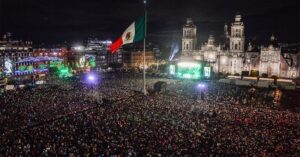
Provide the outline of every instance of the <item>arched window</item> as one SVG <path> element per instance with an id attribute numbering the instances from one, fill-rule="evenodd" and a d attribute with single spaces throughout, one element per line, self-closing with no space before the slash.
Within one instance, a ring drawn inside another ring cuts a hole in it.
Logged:
<path id="1" fill-rule="evenodd" d="M 235 50 L 237 50 L 238 46 L 239 45 L 235 44 Z"/>

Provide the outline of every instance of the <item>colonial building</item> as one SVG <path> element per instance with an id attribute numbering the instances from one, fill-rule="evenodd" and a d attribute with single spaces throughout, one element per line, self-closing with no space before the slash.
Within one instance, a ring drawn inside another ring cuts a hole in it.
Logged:
<path id="1" fill-rule="evenodd" d="M 180 59 L 183 60 L 193 60 L 205 62 L 207 66 L 210 65 L 215 73 L 221 73 L 238 74 L 240 75 L 245 73 L 253 76 L 260 75 L 269 76 L 267 77 L 276 76 L 290 78 L 299 77 L 299 50 L 297 50 L 296 54 L 291 54 L 282 52 L 282 47 L 278 43 L 274 35 L 271 36 L 271 39 L 269 44 L 265 46 L 260 46 L 260 48 L 254 47 L 250 41 L 245 47 L 245 27 L 241 15 L 236 15 L 233 23 L 231 25 L 229 32 L 228 27 L 225 23 L 224 30 L 224 40 L 219 44 L 216 43 L 214 36 L 210 35 L 207 41 L 198 48 L 197 45 L 197 28 L 192 19 L 188 18 L 186 23 L 183 27 L 182 44 L 182 49 Z"/>
<path id="2" fill-rule="evenodd" d="M 33 49 L 33 54 L 32 52 L 33 57 L 43 56 L 46 57 L 57 57 L 63 59 L 65 58 L 68 52 L 67 48 L 61 47 L 63 48 L 43 48 Z"/>
<path id="3" fill-rule="evenodd" d="M 112 54 L 112 53 L 108 51 L 109 47 L 110 46 L 112 42 L 107 40 L 100 40 L 96 38 L 89 38 L 84 44 L 83 46 L 76 46 L 71 48 L 71 51 L 75 52 L 75 56 L 69 58 L 73 58 L 73 60 L 78 63 L 79 62 L 84 62 L 88 58 L 86 57 L 91 57 L 95 58 L 95 67 L 93 67 L 93 69 L 102 70 L 100 69 L 105 69 L 111 66 L 112 65 L 120 64 L 121 66 L 123 63 L 123 49 L 121 49 L 117 50 L 117 53 Z M 84 65 L 83 67 L 80 68 L 84 68 Z"/>
<path id="4" fill-rule="evenodd" d="M 186 25 L 183 28 L 182 46 L 182 53 L 185 57 L 186 56 L 190 55 L 194 53 L 196 49 L 197 39 L 196 35 L 197 33 L 197 29 L 193 22 L 191 18 L 188 18 L 187 21 Z"/>
<path id="5" fill-rule="evenodd" d="M 279 76 L 280 76 L 280 64 L 284 64 L 281 61 L 281 51 L 280 46 L 276 43 L 275 38 L 272 34 L 271 41 L 271 43 L 266 47 L 262 46 L 261 48 L 260 59 L 260 65 L 259 69 L 260 73 L 264 73 L 268 75 L 269 77 L 274 75 Z"/>
<path id="6" fill-rule="evenodd" d="M 127 68 L 138 68 L 142 69 L 143 67 L 144 59 L 143 55 L 143 51 L 139 50 L 135 51 L 126 51 L 124 54 L 124 67 Z M 156 58 L 155 51 L 147 50 L 145 53 L 146 68 L 147 67 L 149 67 L 153 65 L 156 65 L 157 61 Z"/>
<path id="7" fill-rule="evenodd" d="M 0 76 L 9 76 L 13 75 L 14 70 L 16 70 L 15 63 L 27 57 L 28 57 L 32 56 L 32 42 L 28 41 L 12 40 L 11 35 L 10 33 L 7 33 L 0 37 Z"/>

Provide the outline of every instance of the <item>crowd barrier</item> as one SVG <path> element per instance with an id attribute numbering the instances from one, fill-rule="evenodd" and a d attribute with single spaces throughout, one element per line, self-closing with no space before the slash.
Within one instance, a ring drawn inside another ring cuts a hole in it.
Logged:
<path id="1" fill-rule="evenodd" d="M 290 90 L 296 89 L 296 87 L 295 83 L 291 80 L 285 79 L 278 79 L 277 82 L 277 86 L 274 85 L 274 79 L 268 78 L 259 78 L 259 80 L 258 82 L 256 77 L 244 77 L 242 81 L 239 76 L 228 76 L 228 77 L 224 79 L 221 79 L 217 82 L 223 83 L 232 84 L 240 86 L 247 86 L 254 85 L 261 88 L 269 88 L 270 86 L 273 87 L 280 87 L 285 89 Z"/>

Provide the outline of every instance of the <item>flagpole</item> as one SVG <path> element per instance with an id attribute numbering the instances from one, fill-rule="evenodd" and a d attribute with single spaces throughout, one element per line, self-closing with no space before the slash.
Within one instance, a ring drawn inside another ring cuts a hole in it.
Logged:
<path id="1" fill-rule="evenodd" d="M 146 85 L 146 54 L 145 56 L 146 50 L 146 42 L 147 26 L 147 14 L 146 5 L 147 1 L 145 0 L 144 0 L 144 4 L 145 20 L 145 30 L 144 34 L 145 32 L 143 50 L 144 51 L 143 54 L 143 92 L 145 96 L 147 94 Z"/>

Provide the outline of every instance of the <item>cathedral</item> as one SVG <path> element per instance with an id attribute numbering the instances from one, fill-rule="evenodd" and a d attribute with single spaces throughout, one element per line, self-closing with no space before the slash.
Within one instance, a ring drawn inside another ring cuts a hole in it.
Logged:
<path id="1" fill-rule="evenodd" d="M 222 44 L 217 44 L 213 35 L 209 35 L 207 42 L 198 47 L 197 46 L 197 28 L 192 19 L 188 18 L 186 23 L 183 27 L 182 44 L 182 49 L 180 57 L 180 60 L 192 60 L 201 61 L 211 66 L 213 71 L 216 73 L 221 73 L 235 75 L 242 75 L 259 76 L 269 77 L 276 76 L 283 78 L 294 78 L 299 77 L 299 52 L 296 54 L 287 54 L 282 52 L 282 48 L 280 44 L 278 44 L 276 38 L 272 34 L 269 44 L 265 46 L 260 46 L 259 48 L 255 48 L 250 41 L 245 47 L 245 33 L 244 35 L 245 27 L 241 15 L 236 15 L 234 21 L 230 27 L 230 32 L 227 25 L 224 26 L 224 40 Z"/>

